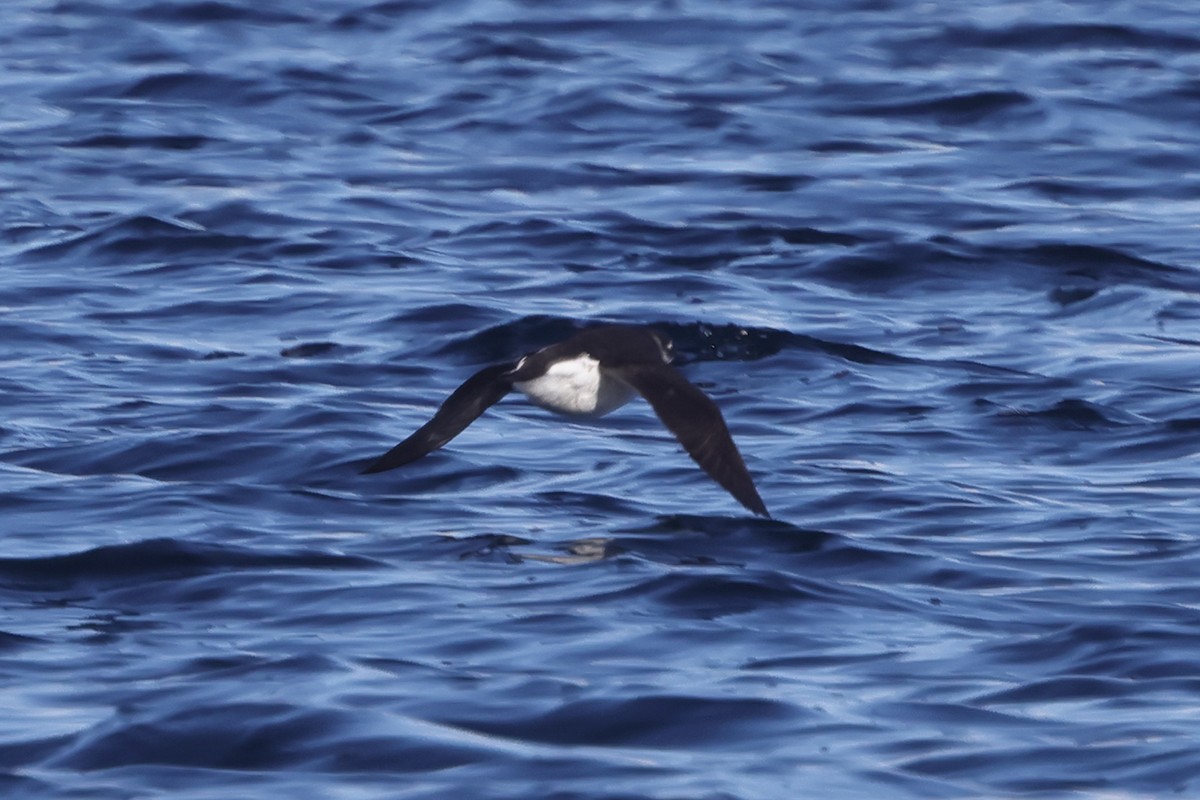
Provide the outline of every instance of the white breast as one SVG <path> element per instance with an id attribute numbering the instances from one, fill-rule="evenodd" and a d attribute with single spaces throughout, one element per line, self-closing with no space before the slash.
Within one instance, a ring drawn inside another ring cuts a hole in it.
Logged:
<path id="1" fill-rule="evenodd" d="M 634 390 L 626 384 L 604 375 L 600 369 L 598 361 L 585 354 L 573 359 L 554 363 L 543 376 L 527 381 L 515 382 L 514 386 L 528 396 L 532 402 L 548 410 L 567 415 L 586 416 L 602 416 L 625 404 L 634 396 Z"/>

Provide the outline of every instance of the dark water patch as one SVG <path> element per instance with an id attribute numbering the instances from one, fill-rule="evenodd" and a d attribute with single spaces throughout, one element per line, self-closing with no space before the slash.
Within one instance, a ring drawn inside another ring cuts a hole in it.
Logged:
<path id="1" fill-rule="evenodd" d="M 1049 299 L 1063 307 L 1073 305 L 1091 299 L 1100 291 L 1099 287 L 1089 286 L 1085 287 L 1079 286 L 1060 286 L 1050 290 Z"/>
<path id="2" fill-rule="evenodd" d="M 841 109 L 842 113 L 852 113 L 872 116 L 893 117 L 931 118 L 942 125 L 948 126 L 1028 122 L 1023 116 L 1033 112 L 1037 105 L 1033 97 L 1023 92 L 1010 90 L 984 90 L 897 102 L 875 103 L 864 103 Z"/>
<path id="3" fill-rule="evenodd" d="M 555 47 L 545 40 L 526 35 L 491 36 L 477 34 L 467 36 L 444 52 L 445 56 L 457 63 L 469 63 L 482 60 L 506 60 L 543 62 L 557 64 L 573 61 L 579 58 L 580 54 L 573 50 L 562 47 Z"/>
<path id="4" fill-rule="evenodd" d="M 157 150 L 191 151 L 215 144 L 218 140 L 196 135 L 142 135 L 99 134 L 64 144 L 64 147 L 127 149 L 135 148 Z"/>
<path id="5" fill-rule="evenodd" d="M 583 700 L 567 703 L 546 713 L 504 721 L 487 719 L 459 718 L 443 719 L 444 723 L 494 736 L 523 741 L 561 745 L 611 747 L 645 747 L 654 749 L 728 747 L 732 741 L 741 742 L 740 748 L 752 747 L 751 741 L 769 730 L 783 731 L 799 724 L 805 714 L 785 703 L 763 699 L 734 699 L 691 696 L 654 695 L 622 700 Z"/>
<path id="6" fill-rule="evenodd" d="M 747 248 L 769 248 L 778 243 L 801 246 L 850 246 L 863 242 L 863 237 L 857 234 L 805 225 L 786 220 L 770 221 L 733 211 L 721 211 L 697 217 L 686 226 L 660 224 L 619 211 L 588 214 L 587 225 L 599 234 L 592 247 L 603 247 L 610 238 L 615 237 L 628 243 L 625 249 L 643 250 L 658 255 L 671 254 L 678 258 L 688 256 L 691 262 L 684 265 L 691 269 L 711 270 L 723 267 L 732 260 L 747 254 Z M 740 183 L 757 180 L 756 176 L 744 174 L 720 175 L 714 177 L 718 182 L 733 181 Z M 682 176 L 663 181 L 669 183 L 682 181 Z M 696 173 L 689 173 L 688 180 L 696 180 Z M 628 183 L 625 177 L 620 177 L 619 183 Z M 791 182 L 800 178 L 790 177 Z"/>
<path id="7" fill-rule="evenodd" d="M 817 655 L 794 655 L 768 658 L 752 659 L 741 666 L 745 669 L 765 671 L 834 668 L 844 667 L 850 664 L 860 664 L 894 660 L 902 657 L 902 653 L 895 651 L 884 651 L 863 654 L 843 653 L 825 653 Z"/>
<path id="8" fill-rule="evenodd" d="M 980 702 L 991 704 L 1010 704 L 1060 702 L 1071 702 L 1083 700 L 1114 700 L 1142 691 L 1128 682 L 1115 679 L 1075 676 L 1067 676 L 1028 683 L 1018 687 L 997 692 L 978 698 Z"/>
<path id="9" fill-rule="evenodd" d="M 435 302 L 417 308 L 409 309 L 389 319 L 388 324 L 403 330 L 411 337 L 415 338 L 413 331 L 419 326 L 428 326 L 438 331 L 439 335 L 452 336 L 453 334 L 443 330 L 446 320 L 453 319 L 466 331 L 493 322 L 495 315 L 478 306 L 452 302 Z"/>
<path id="10" fill-rule="evenodd" d="M 218 73 L 187 72 L 156 74 L 138 80 L 123 93 L 125 97 L 142 100 L 173 101 L 181 100 L 227 104 L 264 104 L 278 96 L 280 91 L 264 89 L 261 84 L 248 80 L 240 80 Z"/>
<path id="11" fill-rule="evenodd" d="M 186 253 L 194 257 L 198 254 L 217 252 L 228 253 L 265 244 L 269 240 L 212 232 L 178 219 L 170 220 L 147 216 L 136 216 L 105 221 L 89 230 L 62 241 L 33 248 L 25 254 L 39 259 L 58 260 L 82 257 L 93 263 L 124 265 L 131 259 L 146 260 L 158 258 L 178 259 Z"/>
<path id="12" fill-rule="evenodd" d="M 1054 292 L 1066 285 L 1069 293 L 1120 285 L 1132 285 L 1167 289 L 1194 290 L 1200 286 L 1200 275 L 1192 270 L 1131 255 L 1116 248 L 1081 244 L 1059 243 L 1010 248 L 980 246 L 941 236 L 937 241 L 895 243 L 862 247 L 849 254 L 832 256 L 805 269 L 806 274 L 837 284 L 851 285 L 861 290 L 889 293 L 918 286 L 985 284 L 1033 286 L 1050 282 Z"/>
<path id="13" fill-rule="evenodd" d="M 265 319 L 278 310 L 278 304 L 275 298 L 245 298 L 236 300 L 193 300 L 181 302 L 166 300 L 160 304 L 147 302 L 138 310 L 109 310 L 90 312 L 89 317 L 103 323 L 139 322 L 144 324 L 159 321 L 168 321 L 176 324 L 199 323 L 206 319 L 223 320 L 230 324 L 239 318 L 251 317 Z M 293 296 L 293 310 L 317 306 L 322 299 L 314 293 L 306 299 L 301 296 Z"/>
<path id="14" fill-rule="evenodd" d="M 80 736 L 74 744 L 49 760 L 55 765 L 84 771 L 107 770 L 123 766 L 155 764 L 222 770 L 252 771 L 294 768 L 349 773 L 361 771 L 422 772 L 439 770 L 480 760 L 481 750 L 443 742 L 420 743 L 374 733 L 359 733 L 353 716 L 343 712 L 311 710 L 287 704 L 231 704 L 206 707 L 148 720 L 115 718 Z"/>
<path id="15" fill-rule="evenodd" d="M 756 568 L 769 565 L 784 574 L 793 573 L 828 579 L 839 566 L 850 572 L 867 567 L 879 554 L 856 547 L 833 534 L 804 528 L 779 520 L 695 516 L 684 514 L 673 514 L 658 518 L 654 525 L 623 529 L 606 545 L 608 549 L 665 564 L 747 567 Z"/>
<path id="16" fill-rule="evenodd" d="M 1015 252 L 1028 263 L 1047 268 L 1067 276 L 1091 279 L 1103 285 L 1134 284 L 1168 288 L 1200 288 L 1200 274 L 1194 271 L 1132 255 L 1114 247 L 1061 243 L 1047 243 L 1021 249 Z"/>
<path id="17" fill-rule="evenodd" d="M 503 262 L 511 260 L 516 253 L 526 252 L 538 263 L 590 263 L 598 248 L 604 247 L 600 237 L 595 231 L 584 229 L 580 226 L 539 219 L 531 219 L 519 223 L 503 222 L 489 222 L 438 236 L 453 241 L 455 247 L 469 249 L 472 259 L 482 262 L 497 260 Z"/>
<path id="18" fill-rule="evenodd" d="M 749 571 L 742 575 L 705 575 L 701 573 L 683 578 L 669 577 L 654 590 L 654 599 L 667 613 L 693 615 L 701 619 L 717 619 L 730 614 L 744 614 L 755 610 L 777 606 L 790 606 L 794 603 L 823 600 L 822 591 L 807 587 L 798 581 L 774 571 Z"/>
<path id="19" fill-rule="evenodd" d="M 401 473 L 394 471 L 362 478 L 362 491 L 372 496 L 378 496 L 370 490 L 375 487 L 381 494 L 395 492 L 402 497 L 412 497 L 427 494 L 452 498 L 458 493 L 489 487 L 521 477 L 521 473 L 512 467 L 496 464 L 466 467 L 456 464 L 457 459 L 444 453 L 434 453 L 421 460 L 428 463 L 428 467 L 406 470 Z M 369 458 L 353 464 L 356 472 L 371 462 Z M 381 451 L 385 451 L 392 444 L 384 442 Z"/>
<path id="20" fill-rule="evenodd" d="M 179 577 L 235 570 L 268 569 L 373 569 L 379 563 L 366 558 L 309 551 L 266 553 L 239 547 L 210 545 L 164 538 L 95 548 L 84 551 L 54 556 L 0 559 L 0 574 L 10 589 L 67 591 L 82 587 L 108 586 L 144 580 Z"/>
<path id="21" fill-rule="evenodd" d="M 1061 430 L 1078 431 L 1093 431 L 1118 428 L 1131 422 L 1128 417 L 1115 410 L 1107 410 L 1096 404 L 1077 398 L 1068 398 L 1059 401 L 1050 407 L 1041 409 L 1024 409 L 1006 408 L 998 409 L 995 413 L 996 419 L 1024 426 L 1047 426 Z"/>
<path id="22" fill-rule="evenodd" d="M 287 358 L 311 358 L 329 355 L 343 347 L 335 342 L 306 342 L 287 347 L 280 351 L 280 356 Z"/>
<path id="23" fill-rule="evenodd" d="M 440 8 L 440 4 L 435 0 L 382 0 L 369 3 L 351 11 L 342 11 L 329 22 L 336 29 L 354 30 L 361 28 L 378 32 L 393 30 L 396 19 L 418 18 L 425 13 Z"/>
<path id="24" fill-rule="evenodd" d="M 292 214 L 283 214 L 244 200 L 233 200 L 215 203 L 191 209 L 179 217 L 202 230 L 220 231 L 224 234 L 252 237 L 270 233 L 283 237 L 301 227 L 305 227 L 303 218 Z M 293 273 L 293 280 L 300 280 L 299 276 Z"/>
<path id="25" fill-rule="evenodd" d="M 1189 459 L 1200 453 L 1200 433 L 1193 420 L 1170 420 L 1163 423 L 1145 426 L 1137 435 L 1108 443 L 1104 455 L 1115 463 L 1148 465 L 1153 464 L 1162 464 Z"/>
<path id="26" fill-rule="evenodd" d="M 0 653 L 6 653 L 16 651 L 31 645 L 37 644 L 40 640 L 34 637 L 27 636 L 4 631 L 0 631 Z"/>
<path id="27" fill-rule="evenodd" d="M 220 433 L 155 434 L 148 437 L 107 436 L 81 444 L 72 443 L 34 449 L 16 454 L 18 463 L 31 468 L 62 475 L 135 475 L 162 481 L 212 480 L 245 478 L 247 463 L 269 464 L 275 452 L 274 446 L 264 441 L 248 441 L 239 431 Z"/>
<path id="28" fill-rule="evenodd" d="M 1033 193 L 1058 202 L 1074 202 L 1086 204 L 1101 198 L 1116 201 L 1140 195 L 1138 187 L 1119 185 L 1095 180 L 1040 177 L 1033 179 L 1014 182 L 1003 187 L 1007 190 Z"/>
<path id="29" fill-rule="evenodd" d="M 620 168 L 605 164 L 588 164 L 584 166 L 587 182 L 599 185 L 660 187 L 690 185 L 700 189 L 723 191 L 742 188 L 754 191 L 791 193 L 801 189 L 815 180 L 812 176 L 800 174 L 789 175 L 748 172 L 716 172 L 691 169 L 672 171 L 644 167 L 634 168 Z M 667 233 L 668 227 L 649 224 L 644 220 L 636 221 L 619 213 L 595 215 L 595 223 L 619 230 L 628 227 L 648 238 L 657 234 L 660 238 Z M 721 232 L 707 227 L 704 219 L 697 219 L 685 230 L 674 227 L 675 237 L 695 242 L 707 235 L 716 238 Z M 825 236 L 840 243 L 845 236 L 831 233 Z M 815 232 L 808 237 L 818 238 Z"/>
<path id="30" fill-rule="evenodd" d="M 1022 51 L 1047 51 L 1057 53 L 1071 50 L 1122 51 L 1136 50 L 1194 52 L 1200 47 L 1200 39 L 1186 34 L 1158 29 L 1154 26 L 1088 22 L 1022 22 L 995 28 L 953 25 L 939 33 L 933 45 L 943 42 L 952 42 L 956 48 L 1004 49 Z"/>
<path id="31" fill-rule="evenodd" d="M 951 725 L 964 728 L 999 726 L 1026 729 L 1031 725 L 1028 719 L 999 711 L 956 703 L 898 702 L 890 702 L 872 705 L 872 716 L 883 719 L 891 719 L 905 725 Z M 1044 723 L 1047 728 L 1055 727 L 1050 723 Z"/>
<path id="32" fill-rule="evenodd" d="M 808 419 L 813 422 L 828 418 L 832 419 L 845 416 L 887 419 L 904 418 L 920 418 L 938 410 L 935 406 L 909 405 L 901 405 L 897 406 L 886 402 L 860 402 L 847 403 L 838 407 L 816 412 L 810 415 Z"/>
<path id="33" fill-rule="evenodd" d="M 871 154 L 890 153 L 900 149 L 897 145 L 880 142 L 864 140 L 831 140 L 819 142 L 809 145 L 809 149 L 817 153 L 852 154 Z"/>
<path id="34" fill-rule="evenodd" d="M 539 492 L 538 498 L 555 507 L 566 505 L 576 509 L 581 513 L 596 514 L 606 518 L 620 517 L 631 512 L 636 506 L 630 499 L 620 498 L 605 494 L 593 492 L 551 490 Z"/>
<path id="35" fill-rule="evenodd" d="M 1078 389 L 1076 382 L 1068 379 L 1020 372 L 1014 370 L 1001 373 L 1003 377 L 978 378 L 955 383 L 945 388 L 947 396 L 972 400 L 977 408 L 986 410 L 1003 408 L 1001 401 L 1016 403 L 1026 401 L 1032 396 L 1054 397 Z"/>
<path id="36" fill-rule="evenodd" d="M 711 620 L 728 616 L 813 603 L 831 602 L 846 592 L 832 586 L 803 580 L 774 570 L 702 563 L 683 572 L 665 574 L 603 598 L 608 601 L 618 597 L 655 607 L 668 614 L 679 617 Z"/>
<path id="37" fill-rule="evenodd" d="M 166 6 L 151 4 L 144 5 L 137 9 L 137 18 L 163 23 L 203 24 L 229 22 L 241 22 L 255 24 L 281 24 L 296 23 L 308 21 L 308 17 L 275 9 L 267 9 L 244 3 L 222 2 L 218 0 L 201 0 L 197 2 L 188 2 L 176 3 Z"/>
<path id="38" fill-rule="evenodd" d="M 834 255 L 805 269 L 808 275 L 837 284 L 851 285 L 864 290 L 894 291 L 901 288 L 911 290 L 913 285 L 931 281 L 943 281 L 953 277 L 969 275 L 979 265 L 970 256 L 933 243 L 902 243 L 904 244 L 874 245 L 858 248 L 854 253 Z"/>
<path id="39" fill-rule="evenodd" d="M 26 740 L 0 742 L 0 768 L 18 770 L 24 772 L 21 768 L 40 761 L 52 755 L 62 747 L 70 743 L 70 737 L 61 737 L 33 738 Z M 28 789 L 39 788 L 46 792 L 50 787 L 31 778 L 23 782 L 15 780 L 17 775 L 6 776 L 18 788 Z M 0 786 L 5 781 L 0 778 Z M 25 796 L 17 793 L 17 797 Z M 33 797 L 39 795 L 27 795 Z"/>
<path id="40" fill-rule="evenodd" d="M 735 177 L 735 181 L 753 191 L 792 193 L 814 180 L 811 176 L 783 175 L 742 174 Z M 791 243 L 809 243 L 822 241 L 832 237 L 823 234 L 819 231 L 809 228 L 806 236 L 795 234 Z"/>
<path id="41" fill-rule="evenodd" d="M 638 17 L 573 15 L 568 17 L 511 19 L 501 22 L 482 21 L 470 23 L 466 28 L 487 35 L 499 35 L 516 31 L 541 38 L 553 39 L 562 34 L 572 34 L 577 40 L 598 43 L 608 42 L 615 38 L 627 43 L 667 46 L 683 44 L 692 47 L 703 44 L 718 44 L 725 40 L 731 23 L 725 18 L 716 14 L 681 19 L 668 14 L 654 14 Z M 766 30 L 768 22 L 739 20 L 736 27 L 742 31 Z"/>
<path id="42" fill-rule="evenodd" d="M 786 221 L 768 222 L 740 212 L 728 211 L 705 216 L 697 222 L 704 222 L 715 235 L 734 234 L 745 245 L 768 246 L 780 242 L 792 245 L 812 245 L 853 246 L 867 241 L 863 236 L 836 230 L 828 230 L 805 225 L 790 224 Z"/>
<path id="43" fill-rule="evenodd" d="M 199 357 L 201 361 L 215 361 L 228 359 L 245 357 L 246 353 L 238 351 L 228 350 L 216 350 L 205 353 Z"/>

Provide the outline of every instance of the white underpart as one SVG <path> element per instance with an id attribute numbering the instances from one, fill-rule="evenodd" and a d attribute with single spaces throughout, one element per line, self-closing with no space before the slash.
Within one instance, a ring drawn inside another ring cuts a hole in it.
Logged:
<path id="1" fill-rule="evenodd" d="M 632 388 L 620 381 L 607 376 L 600 370 L 598 361 L 584 354 L 573 359 L 553 364 L 543 376 L 527 381 L 513 383 L 515 387 L 527 395 L 532 402 L 548 410 L 562 414 L 578 416 L 602 416 L 627 403 L 636 394 Z"/>

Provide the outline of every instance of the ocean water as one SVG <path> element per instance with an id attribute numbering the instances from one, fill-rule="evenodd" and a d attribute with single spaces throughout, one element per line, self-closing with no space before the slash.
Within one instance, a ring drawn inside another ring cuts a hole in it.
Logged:
<path id="1" fill-rule="evenodd" d="M 700 800 L 1200 796 L 1200 16 L 1184 0 L 610 2 L 458 1 L 9 0 L 0 11 L 0 788 L 3 798 L 507 798 Z M 754 519 L 696 469 L 642 401 L 595 422 L 562 421 L 511 395 L 444 449 L 401 470 L 363 477 L 358 469 L 414 430 L 467 375 L 602 322 L 652 324 L 675 339 L 682 370 L 720 404 L 774 518 Z"/>

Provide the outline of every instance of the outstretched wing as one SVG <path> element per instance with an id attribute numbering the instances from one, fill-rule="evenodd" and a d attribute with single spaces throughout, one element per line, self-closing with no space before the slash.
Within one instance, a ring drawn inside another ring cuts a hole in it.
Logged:
<path id="1" fill-rule="evenodd" d="M 677 438 L 694 461 L 714 480 L 750 511 L 765 517 L 771 516 L 761 498 L 716 404 L 673 367 L 655 364 L 626 366 L 608 369 L 611 374 L 636 389 L 650 404 L 663 423 Z"/>
<path id="2" fill-rule="evenodd" d="M 364 469 L 362 474 L 375 473 L 393 469 L 412 462 L 443 446 L 461 432 L 483 413 L 511 390 L 512 384 L 504 376 L 513 369 L 513 364 L 502 364 L 485 368 L 476 373 L 449 396 L 431 420 Z"/>

